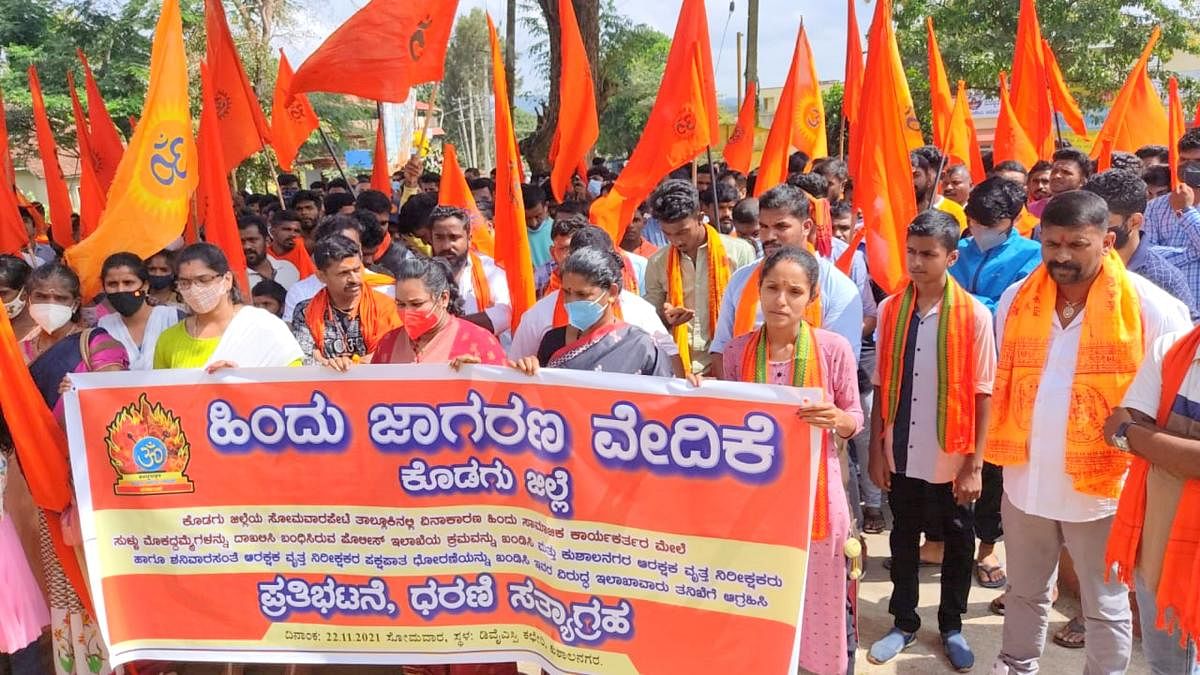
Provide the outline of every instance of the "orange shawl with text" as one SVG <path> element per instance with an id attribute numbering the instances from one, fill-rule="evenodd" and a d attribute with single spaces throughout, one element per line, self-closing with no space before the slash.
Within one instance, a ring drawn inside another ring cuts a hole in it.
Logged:
<path id="1" fill-rule="evenodd" d="M 390 298 L 374 290 L 364 282 L 358 303 L 348 314 L 358 317 L 368 354 L 373 353 L 379 342 L 388 332 L 403 325 L 395 304 Z M 324 354 L 325 346 L 324 339 L 326 318 L 334 311 L 329 300 L 328 289 L 322 288 L 312 299 L 305 313 L 305 321 L 314 339 L 314 352 L 318 352 L 327 359 L 344 354 Z"/>
<path id="2" fill-rule="evenodd" d="M 731 274 L 731 265 L 726 255 L 725 247 L 719 233 L 712 226 L 706 225 L 707 235 L 708 310 L 709 336 L 714 335 L 716 327 L 720 303 Z M 678 248 L 672 246 L 668 252 L 667 269 L 668 302 L 675 307 L 685 307 L 681 266 L 681 254 Z M 680 351 L 680 356 L 686 368 L 691 366 L 690 337 L 688 323 L 682 323 L 671 330 Z"/>
<path id="3" fill-rule="evenodd" d="M 482 260 L 478 254 L 473 250 L 469 252 L 471 268 L 471 280 L 473 289 L 478 305 L 478 311 L 481 312 L 493 306 L 490 288 Z"/>

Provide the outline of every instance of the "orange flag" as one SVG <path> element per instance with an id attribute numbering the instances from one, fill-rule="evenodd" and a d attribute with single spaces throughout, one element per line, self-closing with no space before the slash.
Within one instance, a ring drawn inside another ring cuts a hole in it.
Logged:
<path id="1" fill-rule="evenodd" d="M 1013 114 L 1033 144 L 1039 158 L 1049 158 L 1054 151 L 1053 111 L 1049 94 L 1050 84 L 1048 80 L 1041 33 L 1034 0 L 1021 0 L 1012 68 L 1011 102 Z"/>
<path id="2" fill-rule="evenodd" d="M 14 190 L 15 177 L 11 162 L 3 96 L 0 91 L 0 253 L 17 254 L 30 243 L 20 213 Z"/>
<path id="3" fill-rule="evenodd" d="M 343 93 L 377 101 L 404 102 L 413 85 L 442 79 L 446 50 L 459 0 L 426 0 L 422 2 L 398 2 L 394 0 L 371 0 L 337 29 L 298 69 L 292 83 L 292 94 L 316 91 Z"/>
<path id="4" fill-rule="evenodd" d="M 949 164 L 961 164 L 967 166 L 975 183 L 981 182 L 987 177 L 978 143 L 976 131 L 970 110 L 964 80 L 958 80 L 957 92 L 948 126 L 947 137 L 941 141 L 945 150 L 944 154 L 950 159 Z"/>
<path id="5" fill-rule="evenodd" d="M 748 174 L 750 170 L 757 123 L 756 88 L 755 82 L 747 82 L 745 97 L 739 112 L 738 120 L 724 146 L 723 156 L 728 167 L 743 174 Z"/>
<path id="6" fill-rule="evenodd" d="M 124 146 L 117 128 L 110 115 L 86 57 L 82 51 L 77 48 L 77 55 L 84 69 L 87 101 L 87 115 L 90 134 L 89 139 L 102 192 L 106 195 L 115 177 L 117 168 L 124 151 Z"/>
<path id="7" fill-rule="evenodd" d="M 36 67 L 31 65 L 28 71 L 36 136 L 42 163 L 48 197 L 51 232 L 54 239 L 60 246 L 68 246 L 74 242 L 71 224 L 72 206 L 67 185 L 58 158 L 57 146 L 48 120 Z"/>
<path id="8" fill-rule="evenodd" d="M 65 252 L 66 260 L 80 276 L 85 298 L 91 299 L 99 290 L 101 264 L 109 254 L 119 251 L 129 251 L 145 258 L 161 250 L 180 235 L 186 222 L 190 198 L 198 182 L 197 156 L 189 111 L 187 65 L 178 0 L 164 0 L 162 12 L 157 23 L 152 44 L 149 83 L 142 117 L 118 168 L 108 203 L 96 232 Z"/>
<path id="9" fill-rule="evenodd" d="M 1168 138 L 1169 160 L 1172 189 L 1179 180 L 1179 161 L 1178 142 L 1187 130 L 1177 80 L 1173 75 L 1169 80 L 1169 129 Z"/>
<path id="10" fill-rule="evenodd" d="M 79 157 L 80 177 L 79 183 L 81 236 L 85 237 L 93 232 L 99 223 L 99 219 L 105 205 L 105 193 L 100 183 L 98 168 L 96 164 L 96 157 L 83 108 L 76 91 L 74 76 L 72 72 L 68 71 L 67 78 L 73 109 L 73 113 L 77 136 L 77 148 Z"/>
<path id="11" fill-rule="evenodd" d="M 855 0 L 848 0 L 847 43 L 845 62 L 844 91 L 842 105 L 843 116 L 848 126 L 852 126 L 856 122 L 862 93 L 862 85 L 864 65 L 860 31 L 856 15 Z"/>
<path id="12" fill-rule="evenodd" d="M 218 122 L 226 168 L 231 172 L 244 160 L 264 148 L 269 139 L 269 129 L 257 96 L 250 84 L 229 29 L 221 0 L 205 0 L 206 60 L 211 75 L 215 100 L 219 102 Z"/>
<path id="13" fill-rule="evenodd" d="M 906 110 L 912 106 L 904 100 L 908 93 L 893 29 L 890 0 L 879 0 L 868 38 L 868 53 L 862 91 L 871 93 L 872 103 L 859 109 L 860 154 L 855 175 L 854 204 L 863 214 L 869 269 L 875 282 L 887 293 L 895 293 L 906 282 L 905 243 L 907 227 L 917 213 L 917 208 L 910 161 Z"/>
<path id="14" fill-rule="evenodd" d="M 9 139 L 4 111 L 2 90 L 0 93 L 0 184 L 11 188 L 15 182 L 15 171 L 9 145 Z"/>
<path id="15" fill-rule="evenodd" d="M 955 102 L 950 90 L 949 80 L 936 38 L 932 18 L 928 16 L 926 20 L 927 36 L 927 56 L 931 99 L 932 121 L 935 143 L 944 143 L 949 131 L 950 121 Z"/>
<path id="16" fill-rule="evenodd" d="M 377 109 L 377 119 L 374 149 L 372 159 L 371 189 L 382 192 L 390 197 L 392 193 L 392 187 L 387 154 L 386 140 L 381 107 Z"/>
<path id="17" fill-rule="evenodd" d="M 1043 38 L 1042 42 L 1044 60 L 1046 68 L 1046 77 L 1053 108 L 1076 133 L 1086 137 L 1088 132 L 1081 109 L 1070 92 L 1049 42 Z"/>
<path id="18" fill-rule="evenodd" d="M 636 208 L 668 173 L 693 159 L 706 147 L 715 144 L 718 138 L 718 114 L 707 20 L 703 0 L 684 0 L 680 12 L 657 97 L 638 143 L 610 193 L 594 201 L 590 213 L 592 222 L 607 230 L 615 242 L 620 240 Z"/>
<path id="19" fill-rule="evenodd" d="M 202 102 L 198 141 L 199 185 L 196 192 L 199 216 L 204 228 L 205 240 L 217 246 L 225 253 L 236 283 L 242 290 L 243 297 L 249 298 L 251 289 L 249 285 L 244 252 L 233 208 L 228 179 L 229 172 L 224 164 L 224 154 L 221 147 L 222 138 L 212 71 L 203 60 L 200 65 L 202 89 Z"/>
<path id="20" fill-rule="evenodd" d="M 1169 125 L 1166 111 L 1148 73 L 1148 61 L 1161 35 L 1160 27 L 1155 27 L 1140 57 L 1118 93 L 1092 148 L 1091 157 L 1097 161 L 1097 171 L 1106 170 L 1110 164 L 1112 151 L 1132 151 L 1146 144 L 1166 144 L 1169 139 Z"/>
<path id="21" fill-rule="evenodd" d="M 491 49 L 497 159 L 495 182 L 495 262 L 506 272 L 512 308 L 511 326 L 515 329 L 521 317 L 536 301 L 532 260 L 525 221 L 525 211 L 521 188 L 520 158 L 510 116 L 508 86 L 505 77 L 504 64 L 494 23 L 487 15 Z"/>
<path id="22" fill-rule="evenodd" d="M 271 139 L 281 171 L 290 172 L 300 148 L 303 144 L 319 126 L 319 120 L 307 97 L 303 95 L 288 96 L 293 77 L 293 70 L 281 48 L 278 72 L 273 100 L 271 126 Z"/>
<path id="23" fill-rule="evenodd" d="M 471 242 L 476 251 L 494 257 L 495 253 L 495 243 L 493 235 L 478 208 L 457 158 L 455 146 L 446 142 L 442 147 L 443 151 L 442 179 L 438 193 L 439 204 L 459 207 L 469 212 L 471 220 Z"/>
<path id="24" fill-rule="evenodd" d="M 813 158 L 828 156 L 824 117 L 824 110 L 814 62 L 803 23 L 798 32 L 788 76 L 779 98 L 777 107 L 763 151 L 753 195 L 758 196 L 787 180 L 788 161 L 792 146 Z"/>
<path id="25" fill-rule="evenodd" d="M 562 201 L 570 186 L 571 178 L 599 137 L 599 127 L 592 74 L 572 0 L 558 0 L 558 5 L 561 39 L 561 74 L 559 86 L 560 105 L 557 125 L 554 136 L 557 147 L 557 156 L 552 160 L 551 187 L 556 199 Z"/>
<path id="26" fill-rule="evenodd" d="M 1013 106 L 1009 96 L 1006 73 L 1002 71 L 999 76 L 1000 109 L 998 114 L 993 143 L 993 160 L 994 164 L 1009 160 L 1015 160 L 1028 169 L 1039 160 L 1038 151 L 1013 113 Z"/>

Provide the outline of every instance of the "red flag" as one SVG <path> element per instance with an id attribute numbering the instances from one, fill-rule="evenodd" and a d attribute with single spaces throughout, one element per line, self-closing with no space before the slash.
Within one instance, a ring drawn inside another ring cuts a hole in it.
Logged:
<path id="1" fill-rule="evenodd" d="M 1118 93 L 1092 148 L 1091 157 L 1097 161 L 1097 171 L 1106 170 L 1110 164 L 1112 150 L 1133 151 L 1144 145 L 1168 143 L 1169 125 L 1166 111 L 1148 73 L 1148 61 L 1161 35 L 1161 28 L 1155 27 L 1141 55 Z"/>
<path id="2" fill-rule="evenodd" d="M 48 120 L 36 67 L 31 65 L 28 70 L 37 143 L 41 157 L 49 204 L 49 212 L 52 236 L 59 245 L 65 247 L 74 243 L 71 220 L 73 209 L 64 175 L 59 164 L 57 146 Z"/>
<path id="3" fill-rule="evenodd" d="M 570 186 L 572 176 L 598 138 L 599 128 L 592 75 L 586 51 L 579 28 L 572 0 L 558 0 L 561 41 L 561 74 L 559 87 L 560 103 L 557 126 L 554 135 L 558 151 L 552 167 L 551 184 L 555 198 L 561 202 Z"/>
<path id="4" fill-rule="evenodd" d="M 205 0 L 206 59 L 214 89 L 214 100 L 218 102 L 218 126 L 224 158 L 224 166 L 230 171 L 234 170 L 242 161 L 264 148 L 269 139 L 269 129 L 257 97 L 247 77 L 230 32 L 221 0 Z"/>
<path id="5" fill-rule="evenodd" d="M 1171 175 L 1171 185 L 1173 189 L 1179 180 L 1179 159 L 1178 142 L 1187 130 L 1176 78 L 1172 76 L 1169 80 L 1169 114 L 1168 118 L 1169 126 L 1168 140 L 1169 160 Z"/>
<path id="6" fill-rule="evenodd" d="M 443 151 L 442 177 L 438 194 L 438 200 L 441 205 L 454 206 L 464 209 L 470 214 L 471 238 L 472 246 L 479 252 L 489 256 L 494 256 L 495 250 L 494 238 L 485 219 L 479 211 L 457 158 L 455 146 L 446 142 L 442 147 Z"/>
<path id="7" fill-rule="evenodd" d="M 385 133 L 382 115 L 380 107 L 377 115 L 377 119 L 374 150 L 372 159 L 373 163 L 371 178 L 371 189 L 382 192 L 390 197 L 392 193 L 392 185 L 388 162 Z"/>
<path id="8" fill-rule="evenodd" d="M 703 0 L 684 0 L 677 23 L 657 97 L 639 141 L 628 162 L 609 193 L 594 202 L 590 212 L 591 221 L 607 230 L 615 241 L 619 241 L 636 208 L 668 173 L 695 158 L 705 147 L 715 144 L 718 138 L 718 112 L 706 14 Z"/>
<path id="9" fill-rule="evenodd" d="M 879 0 L 868 38 L 868 55 L 864 75 L 863 92 L 870 92 L 872 103 L 859 109 L 860 157 L 857 163 L 854 197 L 855 207 L 862 210 L 866 233 L 868 266 L 874 280 L 886 292 L 895 293 L 906 280 L 905 242 L 908 225 L 917 213 L 909 150 L 907 109 L 912 106 L 905 101 L 908 93 L 893 29 L 890 0 Z"/>
<path id="10" fill-rule="evenodd" d="M 420 2 L 399 2 L 395 0 L 371 0 L 344 23 L 300 66 L 293 80 L 291 93 L 296 94 L 313 91 L 344 93 L 372 100 L 395 102 L 405 102 L 413 85 L 442 79 L 446 50 L 459 0 L 427 0 Z"/>
<path id="11" fill-rule="evenodd" d="M 1049 94 L 1050 84 L 1048 80 L 1041 33 L 1034 0 L 1021 0 L 1012 70 L 1011 104 L 1013 113 L 1034 146 L 1039 158 L 1049 158 L 1054 152 L 1053 112 Z"/>
<path id="12" fill-rule="evenodd" d="M 505 271 L 509 287 L 512 310 L 511 326 L 516 327 L 521 317 L 536 301 L 532 261 L 526 225 L 519 167 L 521 162 L 510 116 L 508 91 L 503 60 L 494 24 L 488 14 L 488 25 L 491 46 L 495 128 L 497 156 L 495 186 L 495 261 Z"/>
<path id="13" fill-rule="evenodd" d="M 319 126 L 319 120 L 307 97 L 304 95 L 288 96 L 293 78 L 293 70 L 281 48 L 278 72 L 273 100 L 271 125 L 271 141 L 276 153 L 281 171 L 287 172 L 292 170 L 293 163 L 302 145 Z"/>
<path id="14" fill-rule="evenodd" d="M 863 72 L 864 68 L 860 29 L 857 21 L 855 4 L 857 0 L 848 0 L 847 39 L 845 62 L 844 90 L 842 106 L 843 116 L 848 126 L 852 126 L 856 122 L 862 93 Z"/>
<path id="15" fill-rule="evenodd" d="M 1077 133 L 1085 137 L 1088 133 L 1082 111 L 1070 92 L 1049 42 L 1043 38 L 1043 53 L 1050 96 L 1055 112 L 1061 115 L 1069 126 Z"/>
<path id="16" fill-rule="evenodd" d="M 90 134 L 89 139 L 102 192 L 106 195 L 113 181 L 124 150 L 120 135 L 110 115 L 86 57 L 82 51 L 77 48 L 77 55 L 84 69 L 87 101 L 87 115 Z"/>
<path id="17" fill-rule="evenodd" d="M 931 17 L 927 17 L 926 21 L 927 35 L 927 54 L 931 100 L 932 120 L 935 143 L 940 144 L 945 143 L 955 102 L 950 90 L 949 82 L 944 63 L 942 59 L 934 31 L 933 21 Z"/>
<path id="18" fill-rule="evenodd" d="M 941 140 L 950 164 L 961 164 L 967 166 L 975 183 L 981 182 L 987 177 L 978 143 L 976 131 L 970 110 L 964 80 L 958 80 L 957 91 L 948 126 L 947 137 Z"/>
<path id="19" fill-rule="evenodd" d="M 823 104 L 811 49 L 808 42 L 805 28 L 802 23 L 798 32 L 788 76 L 782 91 L 763 151 L 753 195 L 758 196 L 787 180 L 788 161 L 792 146 L 813 158 L 828 156 Z"/>
<path id="20" fill-rule="evenodd" d="M 199 217 L 204 229 L 205 240 L 215 245 L 225 253 L 236 282 L 242 290 L 243 297 L 251 297 L 244 252 L 234 212 L 228 181 L 229 172 L 224 163 L 224 154 L 221 147 L 222 137 L 218 108 L 215 96 L 217 88 L 213 81 L 214 73 L 203 60 L 200 65 L 202 89 L 202 104 L 197 145 L 199 168 L 199 184 L 196 194 Z"/>
<path id="21" fill-rule="evenodd" d="M 751 165 L 753 149 L 757 127 L 756 86 L 752 81 L 747 83 L 745 98 L 739 112 L 738 120 L 724 146 L 723 155 L 729 168 L 745 174 L 749 173 Z"/>
<path id="22" fill-rule="evenodd" d="M 99 223 L 100 216 L 105 206 L 105 193 L 101 185 L 94 150 L 82 105 L 77 95 L 73 73 L 68 71 L 67 78 L 73 109 L 73 113 L 77 136 L 77 148 L 79 157 L 80 175 L 79 187 L 81 236 L 85 237 L 95 230 Z"/>
<path id="23" fill-rule="evenodd" d="M 2 91 L 0 91 L 0 253 L 17 254 L 30 244 L 20 213 L 14 189 L 15 175 L 12 168 Z"/>
<path id="24" fill-rule="evenodd" d="M 1038 151 L 1013 113 L 1013 107 L 1009 96 L 1006 73 L 999 73 L 1000 98 L 1000 109 L 998 114 L 993 143 L 993 160 L 995 164 L 1009 160 L 1015 160 L 1028 169 L 1039 160 Z"/>

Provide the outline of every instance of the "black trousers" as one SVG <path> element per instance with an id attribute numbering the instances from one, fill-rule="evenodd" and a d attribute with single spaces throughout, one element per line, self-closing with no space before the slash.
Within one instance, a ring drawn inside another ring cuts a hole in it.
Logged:
<path id="1" fill-rule="evenodd" d="M 940 523 L 945 545 L 941 578 L 941 591 L 938 618 L 941 633 L 962 629 L 962 616 L 967 610 L 968 594 L 971 587 L 975 545 L 973 505 L 960 506 L 954 500 L 952 483 L 933 484 L 899 474 L 892 474 L 889 501 L 895 519 L 889 538 L 893 562 L 890 572 L 893 589 L 889 607 L 897 628 L 909 633 L 917 632 L 921 622 L 916 610 L 919 597 L 919 544 L 927 503 L 935 503 L 937 512 L 941 514 Z"/>
<path id="2" fill-rule="evenodd" d="M 1003 531 L 1000 510 L 1003 493 L 1003 468 L 985 461 L 981 473 L 982 488 L 980 497 L 975 504 L 975 535 L 984 544 L 996 544 L 1003 536 Z M 927 541 L 943 542 L 942 524 L 943 520 L 938 504 L 931 500 L 926 503 L 923 515 L 924 529 Z"/>

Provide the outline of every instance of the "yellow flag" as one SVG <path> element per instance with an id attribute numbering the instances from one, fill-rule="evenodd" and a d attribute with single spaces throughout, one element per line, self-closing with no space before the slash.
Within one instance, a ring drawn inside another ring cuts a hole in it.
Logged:
<path id="1" fill-rule="evenodd" d="M 178 0 L 164 0 L 152 43 L 149 85 L 140 121 L 118 167 L 108 198 L 107 206 L 94 233 L 66 252 L 66 261 L 80 276 L 85 298 L 91 298 L 100 290 L 100 266 L 107 256 L 117 251 L 130 251 L 145 259 L 180 236 L 186 222 L 190 198 L 198 183 L 197 158 L 189 112 L 187 67 Z"/>

